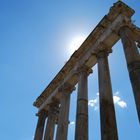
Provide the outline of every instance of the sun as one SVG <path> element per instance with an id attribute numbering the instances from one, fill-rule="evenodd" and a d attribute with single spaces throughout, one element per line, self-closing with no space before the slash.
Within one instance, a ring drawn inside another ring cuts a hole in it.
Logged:
<path id="1" fill-rule="evenodd" d="M 74 38 L 73 38 L 71 42 L 70 43 L 69 48 L 70 54 L 71 54 L 79 48 L 86 38 L 85 36 L 78 36 Z"/>

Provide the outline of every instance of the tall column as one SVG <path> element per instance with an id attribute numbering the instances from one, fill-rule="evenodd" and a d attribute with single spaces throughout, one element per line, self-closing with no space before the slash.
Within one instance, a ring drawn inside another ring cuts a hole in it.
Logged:
<path id="1" fill-rule="evenodd" d="M 133 33 L 131 31 L 128 27 L 123 27 L 122 29 L 121 27 L 119 34 L 120 32 L 121 41 L 122 39 L 123 47 L 124 51 L 127 64 L 128 72 L 129 70 L 129 75 L 131 83 L 133 90 L 136 106 L 139 120 L 140 123 L 140 55 L 138 49 L 136 45 L 136 43 L 133 37 Z"/>
<path id="2" fill-rule="evenodd" d="M 114 105 L 112 93 L 112 89 L 111 84 L 110 74 L 108 62 L 108 55 L 107 51 L 99 51 L 97 55 L 98 68 L 99 84 L 99 91 L 100 109 L 100 115 L 101 133 L 101 140 L 118 140 L 117 128 L 116 121 Z"/>
<path id="3" fill-rule="evenodd" d="M 75 140 L 88 140 L 88 94 L 87 85 L 88 79 L 87 81 L 88 73 L 88 69 L 84 66 L 80 68 L 79 67 L 78 74 L 78 88 L 77 103 L 76 120 L 75 136 Z"/>
<path id="4" fill-rule="evenodd" d="M 54 134 L 55 124 L 57 120 L 58 110 L 59 112 L 58 107 L 59 104 L 57 102 L 55 103 L 56 102 L 49 104 L 49 109 L 47 122 L 46 127 L 45 133 L 44 140 L 53 140 Z"/>
<path id="5" fill-rule="evenodd" d="M 70 94 L 74 88 L 73 87 L 73 86 L 68 83 L 67 83 L 63 85 L 60 90 L 61 94 L 60 107 L 60 111 L 58 120 L 58 124 L 56 136 L 56 140 L 67 140 L 68 125 L 69 121 L 69 115 L 70 99 Z"/>
<path id="6" fill-rule="evenodd" d="M 140 48 L 140 42 L 137 42 L 137 47 Z"/>
<path id="7" fill-rule="evenodd" d="M 45 110 L 41 110 L 43 111 L 39 112 L 38 117 L 38 121 L 35 134 L 34 139 L 35 140 L 42 140 L 44 128 L 46 116 L 46 114 Z"/>

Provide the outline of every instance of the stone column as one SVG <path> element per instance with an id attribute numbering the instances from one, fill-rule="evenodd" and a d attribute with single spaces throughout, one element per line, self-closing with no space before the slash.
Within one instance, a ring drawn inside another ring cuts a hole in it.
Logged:
<path id="1" fill-rule="evenodd" d="M 123 27 L 121 28 L 119 33 L 123 44 L 123 47 L 124 51 L 127 64 L 128 72 L 129 70 L 129 75 L 131 83 L 133 90 L 136 106 L 139 120 L 140 123 L 140 57 L 139 52 L 134 39 L 133 37 L 133 33 L 131 31 L 128 27 Z"/>
<path id="2" fill-rule="evenodd" d="M 80 67 L 78 71 L 78 87 L 77 100 L 77 104 L 76 119 L 75 136 L 75 140 L 88 140 L 88 91 L 87 87 L 88 77 L 88 70 L 86 66 L 82 66 L 84 67 Z"/>
<path id="3" fill-rule="evenodd" d="M 140 43 L 139 41 L 137 46 L 138 46 L 139 49 L 140 47 Z"/>
<path id="4" fill-rule="evenodd" d="M 137 47 L 140 48 L 140 42 L 137 42 Z"/>
<path id="5" fill-rule="evenodd" d="M 69 121 L 69 115 L 70 99 L 70 94 L 74 88 L 73 86 L 68 83 L 64 84 L 60 89 L 61 94 L 60 105 L 60 111 L 58 120 L 58 124 L 56 136 L 56 140 L 67 140 L 68 125 Z"/>
<path id="6" fill-rule="evenodd" d="M 34 139 L 35 140 L 42 140 L 44 128 L 46 116 L 46 114 L 45 110 L 42 110 L 42 111 L 38 113 L 38 121 L 35 134 Z"/>
<path id="7" fill-rule="evenodd" d="M 58 109 L 59 104 L 56 102 L 49 104 L 49 109 L 47 122 L 46 127 L 45 133 L 44 140 L 53 140 L 55 127 L 55 124 L 57 120 L 57 116 L 59 111 L 59 107 Z"/>
<path id="8" fill-rule="evenodd" d="M 118 140 L 117 128 L 116 121 L 114 105 L 112 93 L 112 89 L 111 85 L 110 74 L 108 62 L 108 55 L 107 51 L 99 51 L 97 55 L 98 70 L 99 82 L 99 92 L 100 110 L 100 115 L 101 133 L 101 140 Z"/>

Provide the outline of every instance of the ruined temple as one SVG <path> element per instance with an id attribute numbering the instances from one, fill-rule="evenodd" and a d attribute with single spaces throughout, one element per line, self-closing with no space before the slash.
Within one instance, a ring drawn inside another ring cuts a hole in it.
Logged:
<path id="1" fill-rule="evenodd" d="M 130 79 L 132 87 L 139 120 L 140 122 L 140 55 L 138 49 L 140 45 L 140 29 L 132 22 L 131 18 L 135 12 L 135 11 L 124 3 L 120 1 L 118 1 L 111 7 L 108 14 L 104 16 L 95 28 L 90 34 L 79 48 L 79 49 L 75 51 L 67 62 L 50 83 L 36 100 L 33 105 L 38 108 L 37 117 L 38 115 L 38 121 L 35 134 L 34 140 L 53 140 L 54 138 L 55 125 L 57 125 L 56 136 L 56 140 L 67 140 L 68 127 L 69 121 L 69 117 L 70 97 L 73 90 L 75 90 L 75 85 L 78 84 L 77 96 L 76 117 L 75 136 L 75 140 L 88 140 L 88 89 L 87 91 L 88 83 L 88 77 L 92 72 L 92 68 L 94 69 L 96 63 L 98 67 L 99 89 L 100 112 L 101 132 L 101 140 L 118 140 L 118 136 L 116 120 L 115 112 L 112 93 L 112 89 L 110 77 L 110 73 L 108 61 L 108 56 L 112 51 L 112 47 L 121 39 L 125 56 Z"/>

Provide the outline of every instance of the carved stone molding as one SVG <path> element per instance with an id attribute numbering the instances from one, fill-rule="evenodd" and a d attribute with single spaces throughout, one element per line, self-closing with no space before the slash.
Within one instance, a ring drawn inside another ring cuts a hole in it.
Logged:
<path id="1" fill-rule="evenodd" d="M 71 84 L 67 82 L 65 83 L 61 86 L 60 85 L 59 92 L 70 93 L 77 88 L 74 87 L 76 86 L 71 85 Z"/>
<path id="2" fill-rule="evenodd" d="M 43 109 L 37 113 L 36 112 L 36 116 L 38 116 L 38 117 L 43 115 L 44 117 L 44 115 L 47 116 L 48 112 L 44 109 Z"/>
<path id="3" fill-rule="evenodd" d="M 75 72 L 76 75 L 80 75 L 79 74 L 83 73 L 87 75 L 91 74 L 92 72 L 93 74 L 93 70 L 87 66 L 85 65 L 81 65 L 80 68 L 79 66 Z"/>
<path id="4" fill-rule="evenodd" d="M 55 102 L 57 103 L 53 102 L 49 104 L 48 105 L 48 115 L 52 117 L 54 122 L 57 123 L 58 122 L 58 118 L 60 107 L 59 106 L 59 102 Z"/>
<path id="5" fill-rule="evenodd" d="M 108 56 L 110 52 L 111 53 L 112 53 L 112 49 L 108 49 L 104 48 L 106 49 L 99 50 L 96 54 L 97 59 L 103 58 Z"/>

